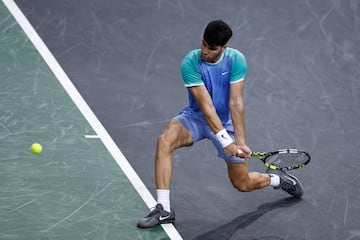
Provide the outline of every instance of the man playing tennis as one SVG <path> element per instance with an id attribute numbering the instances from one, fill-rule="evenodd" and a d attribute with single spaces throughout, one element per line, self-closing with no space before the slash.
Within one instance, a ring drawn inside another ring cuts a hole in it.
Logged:
<path id="1" fill-rule="evenodd" d="M 170 206 L 170 185 L 172 174 L 172 152 L 180 147 L 189 146 L 205 138 L 210 139 L 217 149 L 219 157 L 225 160 L 228 168 L 228 175 L 234 187 L 243 193 L 269 186 L 282 189 L 295 197 L 300 198 L 304 192 L 301 184 L 294 176 L 286 174 L 277 175 L 273 174 L 265 174 L 248 171 L 248 163 L 246 158 L 250 157 L 251 151 L 245 142 L 243 91 L 243 85 L 247 67 L 245 59 L 242 53 L 227 46 L 228 41 L 232 35 L 232 30 L 226 23 L 220 20 L 210 21 L 205 30 L 200 49 L 190 51 L 184 58 L 181 64 L 181 72 L 184 84 L 188 91 L 189 103 L 177 116 L 168 123 L 158 138 L 155 157 L 155 172 L 157 192 L 157 205 L 147 216 L 138 220 L 138 228 L 150 228 L 163 223 L 173 223 L 175 219 L 175 212 Z"/>

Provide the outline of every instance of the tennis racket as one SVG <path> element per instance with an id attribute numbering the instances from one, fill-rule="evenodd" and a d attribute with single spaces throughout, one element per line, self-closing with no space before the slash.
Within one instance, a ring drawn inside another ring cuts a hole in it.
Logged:
<path id="1" fill-rule="evenodd" d="M 275 170 L 292 170 L 302 168 L 309 163 L 311 159 L 310 155 L 306 152 L 295 149 L 283 149 L 273 152 L 251 152 L 251 156 L 260 160 L 270 169 Z M 241 150 L 238 152 L 241 153 Z"/>

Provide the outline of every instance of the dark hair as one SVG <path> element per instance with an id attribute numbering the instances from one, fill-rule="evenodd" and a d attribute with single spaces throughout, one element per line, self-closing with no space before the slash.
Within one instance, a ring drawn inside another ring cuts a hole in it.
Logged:
<path id="1" fill-rule="evenodd" d="M 203 38 L 206 43 L 211 46 L 224 46 L 232 36 L 232 31 L 228 24 L 221 20 L 215 20 L 210 22 L 209 22 L 204 32 Z"/>

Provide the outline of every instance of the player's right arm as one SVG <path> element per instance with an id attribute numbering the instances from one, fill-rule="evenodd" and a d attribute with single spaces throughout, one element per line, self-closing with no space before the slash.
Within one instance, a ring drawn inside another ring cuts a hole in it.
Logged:
<path id="1" fill-rule="evenodd" d="M 203 84 L 198 86 L 194 86 L 188 88 L 191 93 L 195 99 L 204 117 L 210 128 L 213 132 L 214 134 L 218 133 L 222 130 L 224 129 L 224 128 L 213 104 L 212 101 L 211 97 L 206 88 Z M 239 155 L 238 148 L 233 142 L 223 149 L 226 156 L 232 156 Z"/>
<path id="2" fill-rule="evenodd" d="M 183 60 L 181 64 L 181 73 L 183 78 L 184 84 L 188 89 L 192 95 L 195 100 L 197 105 L 202 113 L 204 118 L 215 135 L 219 136 L 223 131 L 228 135 L 217 113 L 212 101 L 211 97 L 204 84 L 198 67 L 199 55 L 200 54 L 198 50 L 193 50 L 186 55 Z M 224 146 L 224 153 L 229 156 L 239 155 L 238 148 L 232 141 L 229 135 L 230 140 L 224 142 L 229 142 Z"/>
<path id="3" fill-rule="evenodd" d="M 217 114 L 211 98 L 205 86 L 203 85 L 198 85 L 200 86 L 196 86 L 190 87 L 188 88 L 195 99 L 206 121 L 211 129 L 215 134 L 224 128 L 222 124 L 220 119 Z"/>
<path id="4" fill-rule="evenodd" d="M 206 121 L 212 130 L 215 134 L 224 128 L 214 106 L 210 95 L 205 86 L 198 66 L 200 57 L 200 50 L 193 50 L 188 53 L 184 58 L 181 64 L 181 72 L 185 87 L 187 87 L 189 91 L 203 115 Z"/>

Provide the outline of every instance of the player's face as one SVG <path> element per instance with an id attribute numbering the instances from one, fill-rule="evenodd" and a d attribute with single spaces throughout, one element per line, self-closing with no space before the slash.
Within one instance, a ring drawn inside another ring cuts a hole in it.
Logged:
<path id="1" fill-rule="evenodd" d="M 217 62 L 220 58 L 223 51 L 227 46 L 228 45 L 220 46 L 212 46 L 206 43 L 205 40 L 203 40 L 201 46 L 201 59 L 206 62 L 213 63 Z"/>

